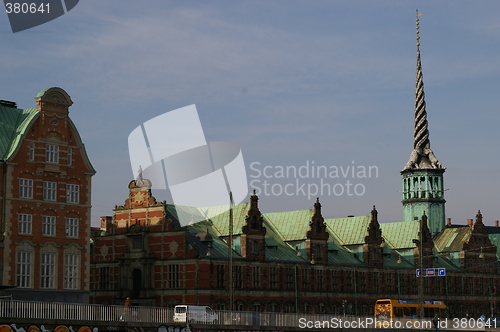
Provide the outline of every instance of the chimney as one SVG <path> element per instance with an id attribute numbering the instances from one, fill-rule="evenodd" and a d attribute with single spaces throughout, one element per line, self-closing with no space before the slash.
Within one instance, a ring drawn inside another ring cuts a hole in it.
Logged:
<path id="1" fill-rule="evenodd" d="M 451 219 L 452 218 L 447 218 L 447 227 L 451 227 L 452 226 Z"/>
<path id="2" fill-rule="evenodd" d="M 471 227 L 473 226 L 473 219 L 467 219 L 467 225 Z"/>
<path id="3" fill-rule="evenodd" d="M 104 231 L 108 232 L 109 229 L 108 229 L 111 224 L 112 224 L 112 216 L 101 216 L 100 219 L 100 229 Z"/>
<path id="4" fill-rule="evenodd" d="M 2 100 L 0 100 L 0 106 L 4 106 L 12 108 L 17 108 L 17 103 L 12 101 Z"/>
<path id="5" fill-rule="evenodd" d="M 499 227 L 499 222 L 497 219 L 495 222 L 495 227 Z"/>

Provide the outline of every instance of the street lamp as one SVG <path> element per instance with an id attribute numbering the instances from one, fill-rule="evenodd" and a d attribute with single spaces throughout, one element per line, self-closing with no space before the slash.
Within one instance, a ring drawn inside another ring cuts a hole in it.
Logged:
<path id="1" fill-rule="evenodd" d="M 418 239 L 413 239 L 413 243 L 417 244 L 419 247 L 418 252 L 419 250 L 419 268 L 420 274 L 418 277 L 418 313 L 420 318 L 424 318 L 423 301 L 423 272 L 424 274 L 423 267 L 423 243 L 422 239 L 423 225 L 422 220 L 420 220 L 420 224 L 419 228 L 420 228 L 418 235 Z M 425 216 L 425 211 L 424 214 Z"/>

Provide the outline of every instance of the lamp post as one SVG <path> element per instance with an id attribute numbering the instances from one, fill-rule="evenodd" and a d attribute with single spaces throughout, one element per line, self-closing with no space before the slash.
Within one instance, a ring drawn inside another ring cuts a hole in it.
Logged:
<path id="1" fill-rule="evenodd" d="M 423 301 L 423 279 L 424 275 L 423 266 L 423 248 L 422 233 L 423 229 L 422 220 L 420 220 L 418 239 L 413 239 L 413 243 L 417 244 L 419 247 L 418 252 L 419 250 L 419 270 L 420 272 L 418 278 L 418 314 L 420 318 L 424 318 Z"/>

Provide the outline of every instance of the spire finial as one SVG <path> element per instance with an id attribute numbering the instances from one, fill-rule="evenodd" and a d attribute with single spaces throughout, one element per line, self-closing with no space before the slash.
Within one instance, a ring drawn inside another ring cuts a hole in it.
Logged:
<path id="1" fill-rule="evenodd" d="M 420 40 L 419 33 L 419 16 L 422 16 L 422 13 L 419 13 L 417 8 L 416 13 L 416 34 L 417 34 L 416 38 L 417 42 L 416 41 L 417 50 L 419 50 L 420 43 L 419 40 Z"/>

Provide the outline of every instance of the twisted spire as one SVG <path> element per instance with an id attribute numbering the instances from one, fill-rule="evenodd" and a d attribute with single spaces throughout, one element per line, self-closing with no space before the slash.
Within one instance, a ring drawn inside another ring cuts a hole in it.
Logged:
<path id="1" fill-rule="evenodd" d="M 417 52 L 416 75 L 415 109 L 414 112 L 414 133 L 413 150 L 407 164 L 403 170 L 414 169 L 443 168 L 441 164 L 435 156 L 433 152 L 430 148 L 430 144 L 428 126 L 424 88 L 420 52 L 419 19 L 420 14 L 417 9 L 416 28 Z"/>
<path id="2" fill-rule="evenodd" d="M 416 25 L 417 53 L 416 76 L 415 110 L 414 113 L 415 120 L 414 121 L 414 149 L 423 149 L 427 143 L 430 145 L 429 139 L 429 135 L 427 117 L 425 98 L 423 79 L 422 69 L 421 64 L 419 34 L 419 21 L 418 16 L 422 15 L 417 12 Z"/>

